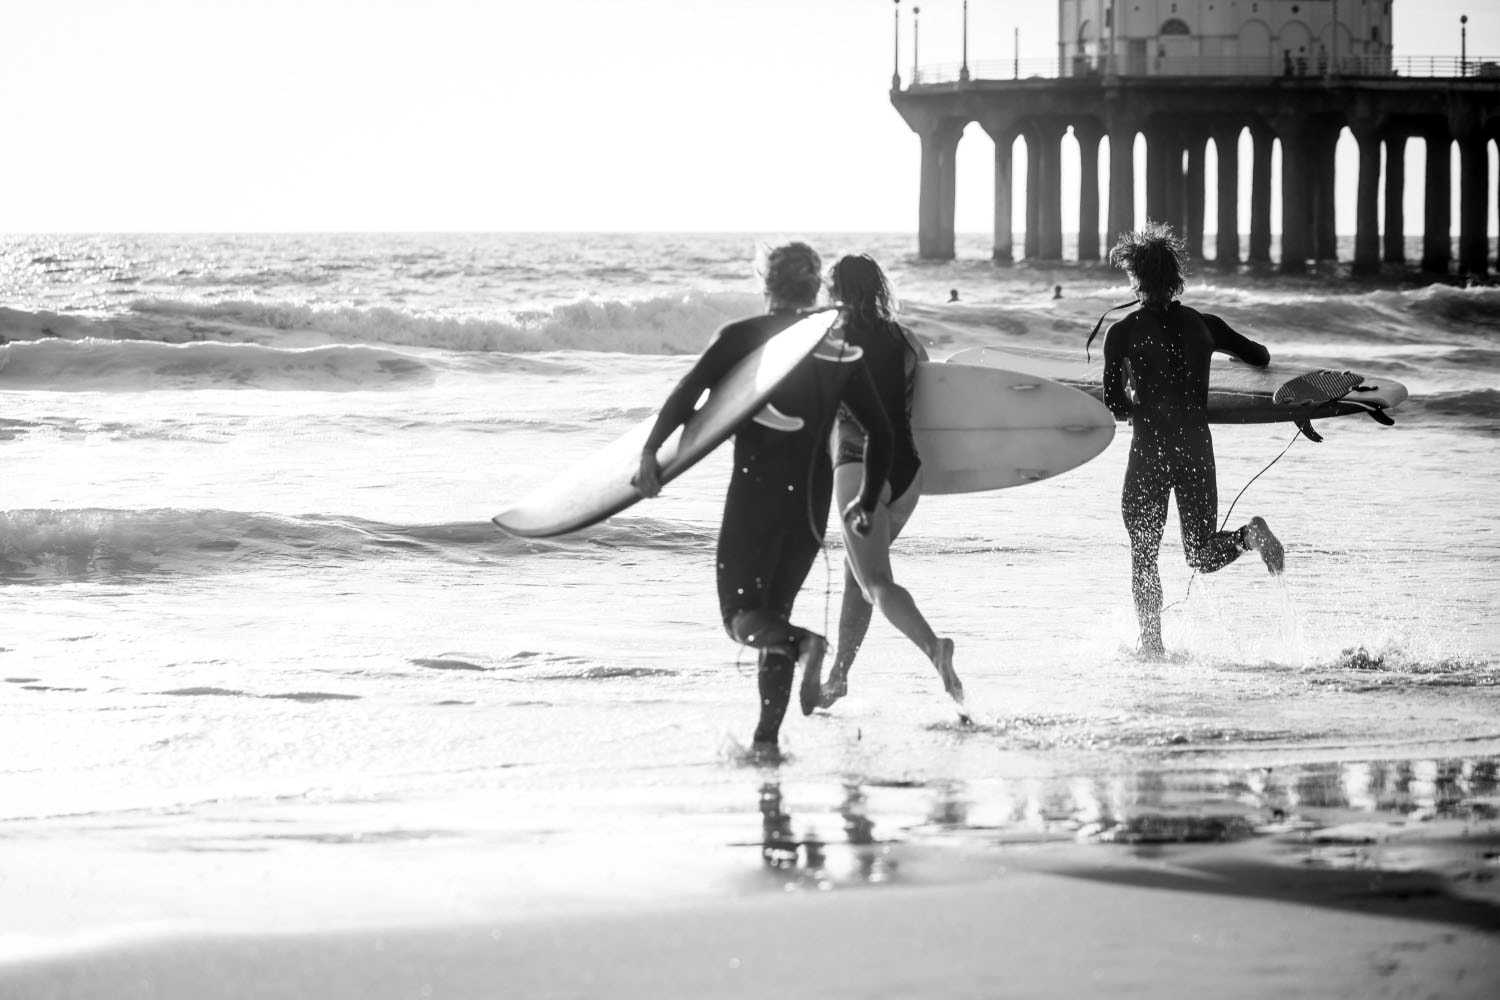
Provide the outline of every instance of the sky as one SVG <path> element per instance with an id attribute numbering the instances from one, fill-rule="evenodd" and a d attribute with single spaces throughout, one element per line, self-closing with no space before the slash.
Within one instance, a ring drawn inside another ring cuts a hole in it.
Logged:
<path id="1" fill-rule="evenodd" d="M 0 68 L 7 138 L 0 160 L 0 232 L 531 230 L 915 231 L 920 143 L 889 104 L 895 10 L 900 10 L 900 72 L 911 74 L 913 6 L 919 7 L 921 64 L 958 62 L 963 51 L 961 0 L 624 0 L 0 0 L 0 20 L 9 41 Z M 1458 55 L 1460 13 L 1468 13 L 1468 54 L 1500 56 L 1500 4 L 1492 0 L 1395 0 L 1396 55 Z M 1016 30 L 1022 59 L 1056 55 L 1057 7 L 1046 0 L 969 0 L 969 61 L 1010 59 Z M 990 229 L 992 145 L 980 133 L 959 146 L 958 229 Z"/>

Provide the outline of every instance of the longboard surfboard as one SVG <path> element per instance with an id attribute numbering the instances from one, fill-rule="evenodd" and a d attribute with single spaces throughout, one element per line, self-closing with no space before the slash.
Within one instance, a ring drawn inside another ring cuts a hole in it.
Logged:
<path id="1" fill-rule="evenodd" d="M 1103 404 L 1080 390 L 1034 374 L 951 362 L 922 362 L 917 365 L 912 400 L 913 439 L 922 464 L 922 493 L 945 494 L 1001 489 L 1041 481 L 1080 466 L 1105 450 L 1115 434 L 1115 418 Z"/>
<path id="2" fill-rule="evenodd" d="M 1260 369 L 1216 354 L 1211 365 L 1208 410 L 1210 423 L 1251 423 L 1288 422 L 1304 424 L 1311 419 L 1367 413 L 1383 423 L 1392 422 L 1386 411 L 1397 407 L 1409 395 L 1405 386 L 1391 378 L 1367 373 L 1322 371 L 1276 362 Z M 951 362 L 1033 372 L 1079 389 L 1102 401 L 1103 360 L 1096 354 L 1092 361 L 1085 359 L 1083 352 L 1024 346 L 1008 346 L 1003 348 L 983 347 L 961 350 L 947 360 Z"/>
<path id="3" fill-rule="evenodd" d="M 746 356 L 709 392 L 707 400 L 658 451 L 662 484 L 668 483 L 697 464 L 762 408 L 779 384 L 813 351 L 839 318 L 839 309 L 829 308 L 810 313 Z M 638 471 L 642 449 L 656 418 L 654 414 L 596 453 L 558 474 L 491 519 L 501 530 L 522 537 L 551 537 L 589 527 L 635 504 L 642 496 L 630 481 Z"/>

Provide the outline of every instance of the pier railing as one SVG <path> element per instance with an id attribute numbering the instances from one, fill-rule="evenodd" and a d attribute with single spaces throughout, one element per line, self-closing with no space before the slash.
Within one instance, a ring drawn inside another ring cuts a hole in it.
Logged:
<path id="1" fill-rule="evenodd" d="M 1453 56 L 1341 57 L 1334 66 L 1326 60 L 1292 57 L 1192 57 L 1171 55 L 1116 59 L 1115 72 L 1125 76 L 1173 77 L 1317 77 L 1428 79 L 1455 79 L 1478 78 L 1500 81 L 1500 56 L 1457 57 Z M 1107 60 L 1086 55 L 1066 60 L 1037 57 L 973 61 L 967 64 L 967 80 L 972 82 L 1032 79 L 1097 78 L 1107 74 Z M 965 66 L 957 62 L 916 67 L 906 86 L 949 85 L 965 81 Z"/>

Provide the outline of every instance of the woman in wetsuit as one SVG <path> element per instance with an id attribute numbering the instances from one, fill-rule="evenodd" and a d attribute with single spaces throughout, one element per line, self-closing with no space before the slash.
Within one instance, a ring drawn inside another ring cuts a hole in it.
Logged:
<path id="1" fill-rule="evenodd" d="M 829 271 L 829 296 L 845 305 L 845 337 L 862 351 L 893 431 L 894 447 L 890 474 L 882 486 L 867 535 L 845 532 L 845 579 L 836 655 L 818 705 L 828 707 L 847 693 L 847 674 L 867 633 L 874 604 L 932 663 L 951 698 L 963 704 L 963 687 L 952 666 L 953 640 L 937 637 L 907 590 L 893 580 L 889 548 L 911 516 L 921 493 L 921 463 L 912 437 L 910 416 L 913 380 L 917 362 L 927 360 L 927 352 L 915 335 L 895 321 L 889 284 L 877 262 L 866 254 L 843 256 Z M 841 411 L 833 438 L 835 496 L 841 507 L 854 499 L 869 481 L 863 458 L 863 431 L 853 415 Z"/>
<path id="2" fill-rule="evenodd" d="M 1234 531 L 1217 531 L 1217 496 L 1215 459 L 1207 412 L 1210 363 L 1213 352 L 1222 350 L 1255 367 L 1269 363 L 1268 350 L 1236 332 L 1217 317 L 1204 315 L 1175 301 L 1183 289 L 1187 249 L 1165 224 L 1149 223 L 1140 231 L 1124 235 L 1110 253 L 1110 263 L 1125 270 L 1140 299 L 1141 307 L 1111 326 L 1105 337 L 1104 401 L 1119 419 L 1130 419 L 1133 433 L 1121 501 L 1122 514 L 1131 542 L 1133 594 L 1140 630 L 1141 651 L 1148 655 L 1162 655 L 1161 618 L 1162 593 L 1157 562 L 1171 493 L 1175 492 L 1187 565 L 1209 574 L 1229 564 L 1250 548 L 1259 551 L 1270 573 L 1283 571 L 1284 549 L 1260 516 Z"/>
<path id="3" fill-rule="evenodd" d="M 774 757 L 797 665 L 805 671 L 800 696 L 803 714 L 810 714 L 820 694 L 825 637 L 789 622 L 795 599 L 822 545 L 832 493 L 832 473 L 825 442 L 841 403 L 854 413 L 864 429 L 864 459 L 872 473 L 842 513 L 852 532 L 867 528 L 890 462 L 891 431 L 868 371 L 836 330 L 776 388 L 763 414 L 736 431 L 733 463 L 717 548 L 718 595 L 724 626 L 732 639 L 759 650 L 758 682 L 761 708 L 751 750 L 759 757 Z M 821 285 L 821 259 L 806 243 L 793 243 L 770 250 L 762 266 L 767 313 L 725 325 L 668 397 L 644 446 L 635 485 L 648 498 L 661 492 L 656 452 L 671 433 L 688 419 L 705 390 L 710 390 L 737 362 L 801 318 L 801 311 L 815 304 Z"/>

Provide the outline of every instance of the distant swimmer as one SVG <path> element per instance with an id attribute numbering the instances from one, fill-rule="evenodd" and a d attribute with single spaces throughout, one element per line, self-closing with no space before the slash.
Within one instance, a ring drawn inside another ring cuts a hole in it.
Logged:
<path id="1" fill-rule="evenodd" d="M 950 289 L 948 303 L 959 302 L 959 293 L 957 289 Z"/>
<path id="2" fill-rule="evenodd" d="M 911 516 L 921 494 L 922 472 L 910 425 L 913 380 L 918 362 L 927 360 L 927 352 L 916 336 L 895 321 L 891 292 L 884 272 L 872 257 L 862 254 L 842 257 L 829 271 L 829 297 L 846 304 L 845 336 L 861 349 L 894 434 L 894 453 L 889 475 L 881 484 L 869 531 L 863 535 L 845 531 L 845 578 L 836 657 L 817 704 L 827 708 L 847 693 L 847 674 L 865 638 L 871 620 L 873 603 L 931 662 L 949 696 L 962 707 L 964 689 L 953 667 L 954 642 L 936 635 L 908 591 L 893 579 L 889 548 Z M 851 503 L 869 484 L 871 475 L 865 463 L 863 433 L 853 414 L 840 413 L 834 435 L 834 492 L 839 504 Z"/>
<path id="3" fill-rule="evenodd" d="M 1195 570 L 1209 574 L 1235 561 L 1244 550 L 1257 550 L 1271 574 L 1280 574 L 1284 567 L 1284 548 L 1262 518 L 1256 516 L 1235 531 L 1217 530 L 1216 464 L 1207 411 L 1210 358 L 1216 350 L 1261 368 L 1270 361 L 1268 349 L 1234 331 L 1219 317 L 1201 314 L 1175 300 L 1183 289 L 1187 255 L 1185 244 L 1164 224 L 1148 222 L 1142 230 L 1124 235 L 1110 252 L 1110 263 L 1125 270 L 1142 306 L 1109 327 L 1105 341 L 1104 401 L 1118 418 L 1131 420 L 1133 433 L 1121 500 L 1122 515 L 1131 541 L 1133 597 L 1139 624 L 1141 652 L 1158 657 L 1164 653 L 1161 631 L 1162 590 L 1157 566 L 1170 494 L 1175 493 L 1186 560 Z"/>
<path id="4" fill-rule="evenodd" d="M 1063 297 L 1063 287 L 1059 284 L 1054 286 L 1052 300 L 1057 300 Z"/>
<path id="5" fill-rule="evenodd" d="M 869 530 L 891 462 L 891 430 L 874 383 L 856 348 L 843 340 L 838 327 L 776 389 L 765 412 L 735 433 L 733 466 L 722 517 L 716 556 L 718 595 L 723 624 L 731 639 L 758 650 L 759 715 L 751 750 L 757 761 L 779 760 L 779 735 L 798 665 L 804 672 L 801 697 L 804 714 L 812 712 L 820 693 L 826 638 L 789 621 L 795 599 L 822 545 L 832 494 L 832 469 L 826 442 L 840 406 L 847 407 L 861 427 L 865 478 L 842 513 L 846 529 L 855 535 Z M 634 483 L 645 497 L 657 496 L 661 487 L 657 450 L 693 413 L 699 400 L 740 360 L 801 318 L 801 311 L 816 304 L 822 282 L 820 257 L 806 243 L 795 242 L 769 250 L 760 266 L 767 313 L 726 324 L 665 401 L 644 446 Z"/>

